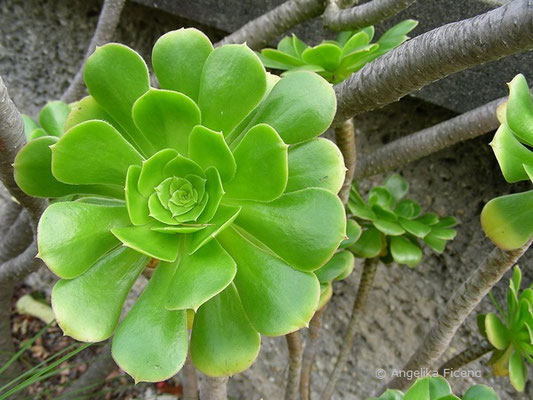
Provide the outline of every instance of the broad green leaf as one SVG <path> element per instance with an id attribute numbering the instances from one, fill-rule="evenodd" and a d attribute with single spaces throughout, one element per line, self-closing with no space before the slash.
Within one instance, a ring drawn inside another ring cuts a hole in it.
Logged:
<path id="1" fill-rule="evenodd" d="M 454 239 L 457 233 L 455 229 L 445 228 L 437 228 L 434 226 L 431 227 L 431 232 L 432 236 L 445 240 L 449 241 Z"/>
<path id="2" fill-rule="evenodd" d="M 514 351 L 510 358 L 509 365 L 509 375 L 510 381 L 513 387 L 519 392 L 523 392 L 524 390 L 527 377 L 527 368 L 517 351 Z"/>
<path id="3" fill-rule="evenodd" d="M 183 155 L 188 155 L 188 148 L 189 136 L 193 127 L 199 124 L 201 119 L 200 115 L 200 111 L 196 104 L 188 97 L 182 93 L 166 90 L 150 89 L 133 104 L 132 113 L 133 119 L 137 127 L 143 134 L 153 145 L 157 151 L 158 150 L 169 148 L 175 149 Z"/>
<path id="4" fill-rule="evenodd" d="M 376 219 L 376 215 L 370 208 L 363 199 L 359 193 L 357 183 L 354 182 L 350 190 L 350 194 L 348 203 L 347 207 L 354 216 L 363 219 L 372 221 Z"/>
<path id="5" fill-rule="evenodd" d="M 430 212 L 428 213 L 426 213 L 420 217 L 417 218 L 417 221 L 421 222 L 428 225 L 434 225 L 438 223 L 439 222 L 439 218 L 437 214 Z"/>
<path id="6" fill-rule="evenodd" d="M 368 194 L 368 204 L 371 206 L 377 205 L 386 210 L 391 209 L 395 202 L 394 196 L 390 193 L 386 187 L 377 186 L 371 189 Z"/>
<path id="7" fill-rule="evenodd" d="M 244 45 L 227 45 L 215 49 L 206 60 L 202 73 L 198 102 L 202 117 L 202 125 L 217 131 L 221 131 L 226 135 L 260 103 L 266 90 L 266 74 L 262 63 L 252 50 Z"/>
<path id="8" fill-rule="evenodd" d="M 59 202 L 51 205 L 44 212 L 39 222 L 38 229 L 38 255 L 57 276 L 66 279 L 72 279 L 82 274 L 93 265 L 96 260 L 119 244 L 118 240 L 111 234 L 110 230 L 117 227 L 123 227 L 130 224 L 125 205 L 106 206 L 79 202 Z"/>
<path id="9" fill-rule="evenodd" d="M 342 155 L 336 145 L 332 142 L 324 138 L 317 138 L 306 142 L 289 147 L 288 156 L 288 177 L 287 186 L 285 192 L 290 192 L 311 187 L 321 187 L 329 190 L 334 193 L 338 193 L 343 184 L 345 176 L 345 168 Z M 320 168 L 315 167 L 320 164 Z M 312 164 L 309 160 L 313 160 Z"/>
<path id="10" fill-rule="evenodd" d="M 123 198 L 124 194 L 122 187 L 113 185 L 71 185 L 60 182 L 52 175 L 51 167 L 52 161 L 52 153 L 50 146 L 56 143 L 58 139 L 52 136 L 48 136 L 33 140 L 25 145 L 17 155 L 15 159 L 14 168 L 14 177 L 17 184 L 23 191 L 31 196 L 37 197 L 54 198 L 74 194 L 97 194 L 119 198 Z"/>
<path id="11" fill-rule="evenodd" d="M 318 310 L 325 306 L 325 305 L 331 298 L 333 294 L 333 287 L 331 282 L 326 282 L 328 283 L 320 283 L 320 295 L 318 304 L 316 309 Z"/>
<path id="12" fill-rule="evenodd" d="M 390 250 L 391 254 L 395 261 L 399 264 L 403 264 L 407 265 L 412 268 L 419 264 L 422 258 L 422 251 L 419 246 L 414 243 L 408 239 L 402 236 L 396 236 L 390 238 Z"/>
<path id="13" fill-rule="evenodd" d="M 172 262 L 176 259 L 178 253 L 180 238 L 179 234 L 171 235 L 151 230 L 151 224 L 140 226 L 134 226 L 112 229 L 111 232 L 126 246 L 146 255 L 163 261 Z"/>
<path id="14" fill-rule="evenodd" d="M 369 44 L 369 38 L 367 34 L 363 31 L 359 31 L 349 38 L 349 40 L 342 47 L 342 56 L 345 56 L 355 51 L 360 49 L 365 46 Z"/>
<path id="15" fill-rule="evenodd" d="M 226 288 L 232 281 L 236 273 L 236 266 L 233 260 L 224 249 L 220 246 L 216 240 L 212 240 L 197 251 L 191 255 L 184 253 L 177 261 L 178 267 L 176 272 L 173 277 L 167 293 L 166 308 L 173 310 L 181 310 L 192 309 L 195 311 L 203 304 Z"/>
<path id="16" fill-rule="evenodd" d="M 192 254 L 211 240 L 220 232 L 228 227 L 235 220 L 241 209 L 240 207 L 233 207 L 222 205 L 220 205 L 206 228 L 191 235 L 191 241 L 189 249 L 189 253 Z"/>
<path id="17" fill-rule="evenodd" d="M 395 212 L 392 211 L 389 206 L 384 206 L 375 204 L 371 206 L 372 211 L 374 212 L 376 217 L 373 221 L 380 220 L 390 221 L 393 222 L 397 223 L 398 219 L 398 217 Z M 397 226 L 395 230 L 402 230 L 402 228 L 396 224 Z"/>
<path id="18" fill-rule="evenodd" d="M 507 182 L 512 183 L 524 180 L 529 180 L 529 177 L 522 165 L 533 165 L 533 153 L 516 139 L 508 126 L 503 123 L 499 128 L 490 144 L 494 152 L 499 164 L 503 175 Z"/>
<path id="19" fill-rule="evenodd" d="M 24 124 L 24 131 L 27 143 L 30 139 L 30 134 L 35 130 L 39 128 L 39 125 L 29 116 L 25 114 L 21 114 L 22 119 Z"/>
<path id="20" fill-rule="evenodd" d="M 60 137 L 62 136 L 64 132 L 65 122 L 70 111 L 69 106 L 65 103 L 61 101 L 51 101 L 46 104 L 42 109 L 39 115 L 39 123 L 42 129 L 43 129 L 50 135 Z"/>
<path id="21" fill-rule="evenodd" d="M 409 219 L 415 218 L 420 214 L 421 210 L 421 206 L 417 203 L 411 200 L 405 199 L 399 201 L 394 209 L 395 213 L 399 216 Z M 426 225 L 429 223 L 422 221 L 419 223 L 425 223 Z"/>
<path id="22" fill-rule="evenodd" d="M 385 234 L 391 236 L 397 236 L 402 235 L 406 232 L 398 222 L 385 220 L 385 219 L 378 218 L 373 221 L 374 226 L 379 230 Z"/>
<path id="23" fill-rule="evenodd" d="M 372 44 L 353 51 L 343 56 L 337 74 L 341 71 L 345 71 L 346 75 L 348 75 L 353 72 L 358 70 L 366 64 L 371 61 L 375 58 L 380 46 L 377 44 Z M 345 76 L 342 78 L 344 79 L 347 77 Z"/>
<path id="24" fill-rule="evenodd" d="M 443 377 L 427 377 L 423 378 L 419 378 L 404 395 L 404 400 L 435 400 L 447 395 L 451 394 L 451 388 L 448 382 Z"/>
<path id="25" fill-rule="evenodd" d="M 509 250 L 516 249 L 524 245 L 533 235 L 533 191 L 525 192 L 503 196 L 493 199 L 486 204 L 481 213 L 481 222 L 483 229 L 488 237 L 499 247 L 505 250 Z"/>
<path id="26" fill-rule="evenodd" d="M 123 304 L 129 291 L 146 264 L 148 258 L 130 249 L 119 247 L 106 255 L 82 275 L 74 279 L 68 280 L 63 279 L 57 282 L 52 291 L 52 305 L 56 319 L 64 334 L 70 336 L 79 341 L 90 342 L 97 342 L 105 340 L 111 336 L 119 320 Z"/>
<path id="27" fill-rule="evenodd" d="M 200 307 L 195 317 L 191 337 L 191 354 L 194 365 L 203 373 L 210 376 L 228 376 L 244 371 L 255 361 L 260 347 L 260 335 L 251 327 L 234 285 L 230 285 L 221 293 Z"/>
<path id="28" fill-rule="evenodd" d="M 288 75 L 279 80 L 270 93 L 263 102 L 249 126 L 265 123 L 272 126 L 281 137 L 285 143 L 293 144 L 305 141 L 315 137 L 322 133 L 331 125 L 336 109 L 336 101 L 335 94 L 330 84 L 322 78 L 311 72 L 300 71 Z"/>
<path id="29" fill-rule="evenodd" d="M 274 49 L 268 49 L 268 48 L 261 51 L 262 56 L 267 59 L 276 63 L 277 65 L 282 64 L 286 65 L 290 67 L 294 67 L 301 66 L 305 64 L 305 62 L 298 58 L 290 54 Z M 278 68 L 274 66 L 273 68 Z"/>
<path id="30" fill-rule="evenodd" d="M 428 246 L 436 252 L 440 254 L 442 254 L 446 246 L 446 245 L 447 240 L 439 238 L 430 233 L 424 237 L 423 240 Z"/>
<path id="31" fill-rule="evenodd" d="M 489 342 L 496 348 L 500 350 L 506 349 L 509 344 L 510 339 L 509 336 L 509 332 L 503 324 L 497 315 L 493 313 L 490 313 L 485 316 L 485 329 Z"/>
<path id="32" fill-rule="evenodd" d="M 258 52 L 256 52 L 257 55 L 263 64 L 266 68 L 282 70 L 290 70 L 294 67 L 292 65 L 286 64 L 282 62 L 277 61 L 266 56 L 262 53 Z"/>
<path id="33" fill-rule="evenodd" d="M 486 314 L 478 314 L 476 320 L 479 332 L 482 336 L 486 338 L 487 336 L 485 326 L 485 322 Z"/>
<path id="34" fill-rule="evenodd" d="M 348 218 L 346 228 L 347 226 L 347 238 L 343 240 L 339 246 L 339 248 L 347 248 L 351 246 L 358 240 L 362 233 L 362 229 L 360 225 L 354 220 L 353 219 L 349 219 Z"/>
<path id="35" fill-rule="evenodd" d="M 268 201 L 278 198 L 285 190 L 288 178 L 288 147 L 273 128 L 265 124 L 259 124 L 249 130 L 233 152 L 236 165 L 236 170 L 234 178 L 223 186 L 227 197 L 237 199 Z"/>
<path id="36" fill-rule="evenodd" d="M 292 332 L 307 325 L 316 310 L 320 294 L 319 282 L 314 274 L 296 270 L 277 257 L 250 242 L 233 228 L 229 228 L 218 234 L 217 239 L 231 256 L 237 264 L 237 274 L 234 281 L 244 308 L 252 326 L 260 333 L 269 336 L 277 336 Z"/>
<path id="37" fill-rule="evenodd" d="M 188 342 L 186 312 L 182 310 L 173 311 L 165 309 L 166 293 L 175 270 L 175 265 L 160 263 L 143 292 L 125 318 L 119 325 L 114 336 L 112 344 L 112 357 L 121 368 L 134 378 L 135 382 L 156 382 L 163 381 L 172 377 L 180 370 L 184 363 L 187 355 Z"/>
<path id="38" fill-rule="evenodd" d="M 31 132 L 30 136 L 29 141 L 39 138 L 47 136 L 51 136 L 43 129 L 39 128 Z"/>
<path id="39" fill-rule="evenodd" d="M 141 155 L 107 122 L 94 120 L 82 123 L 71 128 L 57 143 L 52 146 L 52 173 L 59 180 L 65 183 L 78 184 L 111 184 L 124 185 L 127 171 L 130 165 L 140 165 L 142 161 Z"/>
<path id="40" fill-rule="evenodd" d="M 533 182 L 533 165 L 529 165 L 523 164 L 524 171 L 525 171 L 531 181 Z"/>
<path id="41" fill-rule="evenodd" d="M 139 192 L 144 196 L 147 197 L 154 193 L 154 189 L 166 178 L 171 175 L 165 172 L 165 168 L 170 162 L 178 157 L 178 153 L 173 149 L 163 149 L 151 156 L 149 159 L 142 162 L 142 168 L 139 175 L 137 184 Z M 173 176 L 181 177 L 185 177 L 190 174 L 194 174 L 195 170 L 201 171 L 199 167 L 194 165 L 187 169 L 183 168 L 184 173 L 179 171 Z M 193 162 L 180 156 L 184 164 L 194 164 Z"/>
<path id="42" fill-rule="evenodd" d="M 310 64 L 318 65 L 329 71 L 333 71 L 339 66 L 341 58 L 342 52 L 341 48 L 336 44 L 323 43 L 314 47 L 306 49 L 302 54 L 303 60 Z"/>
<path id="43" fill-rule="evenodd" d="M 384 393 L 378 398 L 372 398 L 368 400 L 403 400 L 404 395 L 403 394 L 403 393 L 397 390 L 395 390 L 387 389 L 385 393 Z"/>
<path id="44" fill-rule="evenodd" d="M 506 119 L 507 123 L 514 134 L 520 141 L 530 146 L 533 146 L 533 103 L 528 85 L 525 77 L 521 74 L 519 74 L 508 84 L 509 88 L 509 97 L 506 109 Z"/>
<path id="45" fill-rule="evenodd" d="M 345 278 L 352 272 L 354 265 L 354 257 L 352 253 L 348 251 L 342 251 L 337 253 L 323 266 L 314 272 L 318 279 L 322 283 L 330 282 L 333 280 L 341 280 Z"/>
<path id="46" fill-rule="evenodd" d="M 397 174 L 392 174 L 386 178 L 383 184 L 390 194 L 392 195 L 396 202 L 402 199 L 408 192 L 409 186 L 407 182 L 401 175 Z"/>
<path id="47" fill-rule="evenodd" d="M 202 71 L 206 60 L 213 50 L 213 46 L 207 36 L 197 29 L 192 28 L 182 29 L 169 32 L 159 38 L 153 47 L 152 56 L 152 62 L 155 73 L 162 88 L 172 90 L 183 93 L 195 101 L 197 101 L 200 88 Z"/>
<path id="48" fill-rule="evenodd" d="M 128 47 L 117 43 L 109 43 L 96 49 L 94 53 L 87 59 L 84 70 L 84 80 L 90 94 L 105 110 L 110 116 L 120 124 L 127 134 L 125 138 L 146 156 L 151 155 L 154 151 L 153 146 L 136 127 L 132 117 L 132 106 L 139 97 L 149 90 L 149 75 L 147 67 L 140 55 Z"/>
<path id="49" fill-rule="evenodd" d="M 67 131 L 74 126 L 90 120 L 102 120 L 107 122 L 113 126 L 124 137 L 128 137 L 121 125 L 112 118 L 96 101 L 92 96 L 87 96 L 70 106 L 71 110 L 66 120 L 64 129 Z"/>
<path id="50" fill-rule="evenodd" d="M 286 194 L 269 203 L 259 202 L 239 202 L 242 209 L 235 223 L 265 245 L 295 268 L 305 271 L 312 271 L 320 267 L 331 257 L 341 241 L 345 237 L 346 227 L 346 221 L 343 206 L 337 196 L 327 190 L 319 188 L 312 188 Z"/>
<path id="51" fill-rule="evenodd" d="M 144 225 L 151 221 L 149 215 L 148 200 L 142 195 L 138 189 L 138 184 L 141 168 L 137 165 L 132 165 L 128 170 L 126 180 L 125 192 L 126 194 L 126 203 L 128 212 L 131 222 L 135 225 Z"/>
<path id="52" fill-rule="evenodd" d="M 216 168 L 220 175 L 222 182 L 230 181 L 234 177 L 236 169 L 236 162 L 232 153 L 225 141 L 222 133 L 211 130 L 202 126 L 196 126 L 191 132 L 189 140 L 189 152 L 192 159 L 205 169 L 211 166 Z"/>
<path id="53" fill-rule="evenodd" d="M 205 170 L 207 179 L 206 186 L 206 197 L 208 197 L 208 201 L 202 213 L 197 217 L 197 222 L 202 223 L 211 223 L 211 220 L 216 213 L 219 207 L 222 198 L 224 194 L 224 190 L 220 176 L 217 169 L 214 167 L 210 167 Z"/>
<path id="54" fill-rule="evenodd" d="M 447 216 L 449 217 L 440 218 L 438 223 L 432 225 L 432 228 L 450 228 L 456 226 L 458 223 L 457 219 L 451 216 Z"/>
<path id="55" fill-rule="evenodd" d="M 281 40 L 280 41 L 277 46 L 277 50 L 293 56 L 295 57 L 299 57 L 299 55 L 296 51 L 295 47 L 294 46 L 293 37 L 286 36 Z"/>
<path id="56" fill-rule="evenodd" d="M 407 39 L 406 35 L 410 32 L 418 25 L 418 21 L 410 19 L 407 19 L 395 25 L 389 29 L 382 35 L 378 41 L 379 44 L 387 48 L 391 48 L 395 47 L 400 44 Z"/>
<path id="57" fill-rule="evenodd" d="M 301 40 L 294 34 L 292 34 L 293 46 L 297 55 L 300 56 L 301 56 L 304 51 L 309 47 L 306 43 Z"/>
<path id="58" fill-rule="evenodd" d="M 383 235 L 380 231 L 373 227 L 371 227 L 363 231 L 358 241 L 352 246 L 350 248 L 356 256 L 364 258 L 373 258 L 378 256 L 382 253 L 386 243 Z"/>
<path id="59" fill-rule="evenodd" d="M 403 229 L 404 229 L 411 234 L 415 236 L 420 238 L 424 238 L 428 234 L 431 232 L 431 227 L 418 221 L 414 220 L 405 219 L 400 217 L 399 222 Z M 439 238 L 440 236 L 435 235 Z"/>
<path id="60" fill-rule="evenodd" d="M 463 396 L 463 400 L 499 400 L 499 398 L 495 391 L 491 388 L 487 386 L 483 385 L 475 385 L 468 389 Z"/>

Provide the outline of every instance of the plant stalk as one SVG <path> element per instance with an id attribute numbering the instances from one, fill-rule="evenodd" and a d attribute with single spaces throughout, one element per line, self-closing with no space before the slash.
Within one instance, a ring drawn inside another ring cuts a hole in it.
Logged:
<path id="1" fill-rule="evenodd" d="M 334 129 L 336 142 L 343 156 L 346 169 L 345 180 L 338 195 L 344 205 L 348 202 L 351 187 L 354 175 L 356 160 L 356 155 L 355 134 L 353 120 L 349 119 Z"/>
<path id="2" fill-rule="evenodd" d="M 287 342 L 289 355 L 289 369 L 285 395 L 285 400 L 300 400 L 299 389 L 301 372 L 303 348 L 301 335 L 299 331 L 295 331 L 286 335 L 285 336 Z"/>
<path id="3" fill-rule="evenodd" d="M 321 398 L 324 400 L 329 400 L 333 394 L 336 384 L 352 350 L 356 334 L 357 322 L 359 316 L 362 312 L 364 308 L 374 280 L 379 262 L 379 258 L 375 258 L 365 259 L 364 265 L 359 284 L 351 315 L 335 366 L 330 376 Z"/>
<path id="4" fill-rule="evenodd" d="M 189 352 L 186 359 L 185 363 L 183 367 L 183 388 L 184 400 L 198 400 L 198 387 L 197 376 L 196 371 L 194 366 Z"/>
<path id="5" fill-rule="evenodd" d="M 214 377 L 206 376 L 204 380 L 200 394 L 201 396 L 201 400 L 227 400 L 227 386 L 228 378 L 227 376 L 221 377 Z"/>
<path id="6" fill-rule="evenodd" d="M 438 368 L 438 373 L 446 378 L 450 375 L 451 371 L 457 370 L 482 357 L 493 350 L 495 349 L 489 342 L 485 341 L 484 342 L 471 345 L 467 348 L 444 363 Z"/>
<path id="7" fill-rule="evenodd" d="M 300 392 L 301 400 L 311 400 L 311 376 L 319 337 L 324 313 L 326 308 L 326 304 L 322 308 L 315 313 L 309 324 L 309 334 L 303 355 L 300 383 Z"/>

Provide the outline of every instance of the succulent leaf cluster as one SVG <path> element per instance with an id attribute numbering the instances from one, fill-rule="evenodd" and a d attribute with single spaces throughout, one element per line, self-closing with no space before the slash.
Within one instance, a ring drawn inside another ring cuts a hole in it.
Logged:
<path id="1" fill-rule="evenodd" d="M 64 128 L 66 120 L 70 111 L 70 106 L 61 101 L 50 101 L 40 111 L 38 118 L 38 123 L 29 116 L 25 114 L 21 115 L 24 123 L 24 130 L 26 141 L 29 141 L 40 137 L 47 136 L 61 137 L 64 133 Z"/>
<path id="2" fill-rule="evenodd" d="M 396 262 L 413 268 L 420 263 L 422 258 L 422 252 L 419 241 L 421 240 L 435 252 L 440 253 L 444 251 L 447 241 L 455 239 L 456 231 L 453 227 L 458 224 L 454 217 L 440 217 L 433 212 L 422 213 L 422 207 L 413 200 L 405 199 L 409 187 L 407 181 L 398 174 L 393 174 L 386 178 L 382 185 L 373 188 L 369 191 L 367 202 L 361 197 L 356 181 L 352 186 L 347 206 L 355 221 L 348 222 L 347 227 L 348 240 L 344 243 L 357 257 L 368 258 L 380 257 L 384 263 Z"/>
<path id="3" fill-rule="evenodd" d="M 533 364 L 533 285 L 521 291 L 521 285 L 522 277 L 520 268 L 516 266 L 506 294 L 506 307 L 505 311 L 491 295 L 491 298 L 500 315 L 493 313 L 478 315 L 478 325 L 481 333 L 495 348 L 488 363 L 492 365 L 494 374 L 498 376 L 508 376 L 513 387 L 520 392 L 524 390 L 528 375 L 527 363 Z"/>
<path id="4" fill-rule="evenodd" d="M 313 47 L 309 46 L 295 35 L 285 37 L 279 42 L 277 49 L 265 48 L 259 54 L 264 65 L 268 68 L 276 69 L 291 72 L 304 70 L 318 73 L 331 83 L 336 84 L 346 79 L 349 75 L 358 70 L 368 63 L 398 46 L 408 39 L 407 34 L 417 26 L 418 22 L 414 20 L 404 20 L 386 31 L 377 42 L 372 43 L 374 36 L 374 27 L 370 26 L 359 30 L 345 31 L 338 34 L 335 40 L 325 40 Z"/>
<path id="5" fill-rule="evenodd" d="M 15 180 L 31 196 L 54 198 L 70 194 L 76 200 L 57 202 L 46 209 L 38 225 L 39 256 L 60 279 L 53 289 L 52 304 L 56 319 L 65 333 L 80 341 L 97 342 L 113 336 L 112 354 L 117 363 L 137 381 L 162 381 L 180 371 L 188 352 L 187 313 L 194 313 L 190 343 L 191 358 L 198 369 L 210 376 L 232 375 L 251 366 L 260 348 L 260 335 L 277 336 L 305 327 L 319 304 L 320 284 L 314 272 L 332 257 L 346 233 L 344 207 L 336 195 L 343 183 L 345 170 L 341 153 L 331 141 L 316 137 L 328 128 L 336 111 L 335 95 L 329 82 L 306 70 L 279 79 L 267 73 L 257 55 L 245 45 L 227 45 L 214 49 L 208 38 L 196 29 L 182 29 L 164 34 L 153 47 L 152 64 L 161 89 L 151 88 L 147 65 L 135 51 L 116 42 L 97 48 L 84 67 L 84 79 L 90 95 L 72 105 L 61 138 L 46 136 L 30 141 L 15 159 Z M 122 307 L 130 289 L 146 266 L 155 267 L 153 276 L 132 309 L 119 324 Z"/>
<path id="6" fill-rule="evenodd" d="M 525 77 L 519 74 L 509 84 L 509 99 L 498 110 L 498 117 L 501 124 L 492 141 L 491 145 L 505 180 L 510 183 L 522 181 L 533 181 L 533 153 L 530 148 L 533 144 L 533 101 Z M 499 247 L 506 250 L 511 250 L 519 248 L 528 242 L 533 236 L 533 189 L 525 192 L 501 196 L 491 200 L 485 206 L 481 215 L 482 227 L 489 238 Z"/>
<path id="7" fill-rule="evenodd" d="M 462 397 L 454 395 L 450 386 L 446 379 L 440 376 L 419 378 L 409 389 L 405 394 L 397 390 L 388 390 L 378 398 L 370 398 L 367 400 L 499 400 L 498 396 L 492 388 L 484 385 L 476 385 L 469 388 Z"/>

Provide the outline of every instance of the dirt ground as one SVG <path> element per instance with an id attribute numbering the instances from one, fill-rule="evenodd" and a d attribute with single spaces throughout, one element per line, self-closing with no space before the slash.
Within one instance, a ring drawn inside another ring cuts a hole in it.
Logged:
<path id="1" fill-rule="evenodd" d="M 460 221 L 457 237 L 441 256 L 426 250 L 424 261 L 415 269 L 380 266 L 367 306 L 367 313 L 360 318 L 357 340 L 334 398 L 340 400 L 361 400 L 373 394 L 384 382 L 376 378 L 376 369 L 383 369 L 389 375 L 404 364 L 429 328 L 453 290 L 492 248 L 481 229 L 479 219 L 480 210 L 488 200 L 502 194 L 523 190 L 524 186 L 507 184 L 501 176 L 495 159 L 488 145 L 492 134 L 460 144 L 408 165 L 398 171 L 410 182 L 409 196 L 421 203 L 425 209 L 444 215 L 455 215 Z M 0 72 L 17 104 L 24 112 L 35 115 L 48 99 L 55 99 L 61 94 L 78 67 L 96 22 L 100 3 L 95 0 L 63 2 L 56 0 L 1 0 L 0 5 Z M 397 103 L 357 118 L 357 152 L 369 152 L 387 142 L 454 116 L 452 112 L 411 98 L 407 98 Z M 263 345 L 258 359 L 251 369 L 230 379 L 229 392 L 234 399 L 259 400 L 277 400 L 283 398 L 283 385 L 287 370 L 285 338 L 263 338 Z M 324 387 L 345 328 L 354 297 L 361 268 L 358 263 L 350 279 L 335 284 L 335 293 L 326 313 L 313 379 L 313 388 L 317 393 Z M 188 23 L 169 15 L 128 3 L 118 33 L 118 40 L 132 46 L 148 58 L 153 43 L 159 35 Z M 503 400 L 523 400 L 533 398 L 533 385 L 529 383 L 524 394 L 516 394 L 505 378 L 490 378 L 490 371 L 483 361 L 466 368 L 474 373 L 481 370 L 482 378 L 452 379 L 451 383 L 458 394 L 474 383 L 485 383 L 493 386 Z M 479 337 L 473 314 L 461 329 L 445 357 L 449 357 Z M 527 285 L 531 283 L 533 274 L 530 268 L 533 252 L 521 261 Z M 157 393 L 153 385 L 135 389 L 140 398 L 149 398 L 148 393 Z M 43 289 L 46 285 L 46 274 L 32 278 L 32 284 Z M 383 175 L 360 182 L 363 189 L 383 180 Z M 497 297 L 501 295 L 507 283 L 507 277 L 495 290 Z M 207 31 L 214 41 L 221 36 L 221 32 Z M 488 309 L 490 302 L 484 301 L 478 311 Z M 123 393 L 110 398 L 123 399 L 132 397 Z M 179 374 L 172 384 L 178 386 L 180 379 Z M 506 82 L 493 82 L 502 86 Z"/>

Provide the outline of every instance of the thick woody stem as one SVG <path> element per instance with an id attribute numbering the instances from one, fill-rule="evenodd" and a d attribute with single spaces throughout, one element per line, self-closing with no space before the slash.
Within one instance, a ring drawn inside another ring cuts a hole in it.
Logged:
<path id="1" fill-rule="evenodd" d="M 188 353 L 185 363 L 183 367 L 183 382 L 184 400 L 198 400 L 198 387 L 197 376 L 196 371 L 191 358 L 190 353 Z"/>
<path id="2" fill-rule="evenodd" d="M 36 258 L 37 252 L 37 245 L 35 239 L 21 254 L 1 264 L 0 265 L 0 283 L 7 282 L 13 282 L 24 279 L 28 275 L 34 272 L 44 264 L 40 259 Z"/>
<path id="3" fill-rule="evenodd" d="M 0 366 L 4 365 L 15 353 L 12 336 L 10 316 L 11 304 L 11 300 L 13 293 L 13 282 L 0 282 Z M 21 371 L 21 365 L 17 362 L 13 362 L 0 376 L 0 388 L 19 375 Z"/>
<path id="4" fill-rule="evenodd" d="M 428 333 L 422 343 L 402 369 L 404 371 L 416 371 L 426 368 L 430 368 L 441 356 L 448 347 L 458 329 L 469 315 L 492 288 L 529 248 L 531 241 L 521 248 L 510 251 L 505 251 L 495 247 L 484 261 L 474 270 L 463 284 L 458 287 L 448 302 L 440 317 Z M 393 379 L 389 384 L 389 388 L 404 390 L 411 382 L 407 379 L 407 373 Z"/>
<path id="5" fill-rule="evenodd" d="M 77 72 L 73 80 L 61 98 L 61 101 L 68 103 L 79 100 L 85 94 L 85 88 L 83 78 L 83 69 L 86 59 L 95 51 L 96 47 L 111 41 L 117 26 L 120 20 L 120 16 L 126 0 L 105 0 L 99 18 L 96 29 L 87 49 L 84 59 L 80 68 Z"/>
<path id="6" fill-rule="evenodd" d="M 422 87 L 456 72 L 519 52 L 533 48 L 533 0 L 514 0 L 506 5 L 469 19 L 448 24 L 413 38 L 400 46 L 370 63 L 341 83 L 335 86 L 338 106 L 334 124 L 340 124 L 352 117 L 361 113 L 385 106 Z"/>
<path id="7" fill-rule="evenodd" d="M 301 373 L 300 384 L 300 392 L 301 400 L 311 400 L 311 375 L 314 363 L 314 359 L 316 354 L 316 348 L 320 334 L 323 316 L 326 306 L 326 305 L 315 313 L 309 324 L 309 334 L 305 349 L 303 356 Z"/>
<path id="8" fill-rule="evenodd" d="M 365 259 L 364 267 L 362 273 L 352 312 L 339 353 L 335 366 L 330 376 L 327 384 L 322 395 L 321 399 L 328 400 L 332 397 L 336 384 L 352 350 L 356 334 L 357 322 L 359 316 L 364 308 L 374 280 L 379 262 L 379 258 L 373 258 L 369 259 Z"/>
<path id="9" fill-rule="evenodd" d="M 486 354 L 495 349 L 489 342 L 485 341 L 484 342 L 471 345 L 463 351 L 450 359 L 443 364 L 439 367 L 438 372 L 441 376 L 448 377 L 453 371 L 457 370 L 482 357 Z"/>
<path id="10" fill-rule="evenodd" d="M 227 385 L 228 377 L 212 377 L 206 376 L 203 383 L 200 394 L 202 400 L 227 400 Z"/>
<path id="11" fill-rule="evenodd" d="M 5 234 L 0 236 L 0 263 L 4 262 L 16 256 L 22 252 L 31 244 L 33 233 L 29 219 L 28 213 L 24 210 L 19 213 L 17 219 L 12 224 Z"/>
<path id="12" fill-rule="evenodd" d="M 285 400 L 300 400 L 299 389 L 301 372 L 302 362 L 302 355 L 303 351 L 301 335 L 299 331 L 295 331 L 286 335 L 285 336 L 287 342 L 289 355 L 289 369 L 285 395 Z"/>
<path id="13" fill-rule="evenodd" d="M 249 22 L 238 30 L 216 43 L 216 47 L 226 44 L 238 44 L 246 42 L 249 47 L 257 50 L 267 45 L 269 42 L 293 27 L 307 20 L 317 17 L 322 14 L 325 8 L 325 0 L 289 0 L 261 16 Z"/>
<path id="14" fill-rule="evenodd" d="M 341 189 L 338 194 L 339 197 L 344 205 L 348 202 L 350 190 L 354 175 L 356 160 L 356 155 L 355 138 L 354 127 L 352 119 L 349 119 L 334 129 L 336 142 L 343 156 L 346 169 L 345 180 Z"/>
<path id="15" fill-rule="evenodd" d="M 375 0 L 355 7 L 344 9 L 339 8 L 335 1 L 330 2 L 323 15 L 324 25 L 328 28 L 335 31 L 352 30 L 363 28 L 372 25 L 376 24 L 397 14 L 410 6 L 415 0 Z"/>

